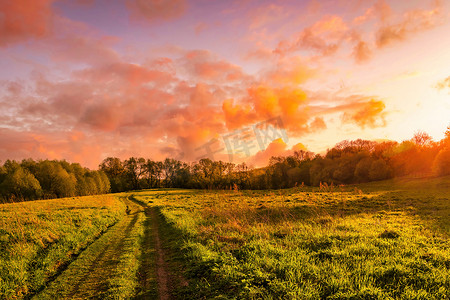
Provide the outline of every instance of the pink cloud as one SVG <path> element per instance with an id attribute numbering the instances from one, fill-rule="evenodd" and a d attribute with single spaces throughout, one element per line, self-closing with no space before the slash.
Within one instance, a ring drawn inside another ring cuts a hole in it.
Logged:
<path id="1" fill-rule="evenodd" d="M 359 39 L 358 40 L 357 39 L 353 48 L 352 55 L 356 62 L 361 63 L 370 60 L 372 57 L 373 53 L 366 41 Z"/>
<path id="2" fill-rule="evenodd" d="M 259 6 L 254 11 L 253 9 L 250 15 L 250 20 L 249 29 L 254 30 L 266 27 L 275 22 L 285 19 L 289 14 L 284 7 L 276 4 L 271 3 L 271 4 Z"/>
<path id="3" fill-rule="evenodd" d="M 228 82 L 239 81 L 244 79 L 244 75 L 240 67 L 224 60 L 220 60 L 207 50 L 194 50 L 186 53 L 182 59 L 182 62 L 186 70 L 192 79 L 225 83 Z"/>
<path id="4" fill-rule="evenodd" d="M 58 63 L 65 63 L 69 62 L 74 63 L 83 63 L 93 65 L 111 64 L 120 60 L 119 54 L 110 47 L 117 41 L 117 38 L 111 37 L 105 37 L 96 38 L 85 35 L 68 35 L 62 38 L 54 38 L 41 47 L 46 48 L 51 48 L 52 59 Z"/>
<path id="5" fill-rule="evenodd" d="M 52 30 L 52 19 L 54 15 L 51 5 L 55 0 L 34 0 L 36 1 L 18 0 L 10 1 L 2 0 L 0 3 L 0 46 L 7 46 L 22 42 L 32 38 L 42 38 L 48 36 Z"/>
<path id="6" fill-rule="evenodd" d="M 196 24 L 194 28 L 195 34 L 199 35 L 202 32 L 209 28 L 208 24 L 207 24 L 203 22 L 200 22 Z"/>
<path id="7" fill-rule="evenodd" d="M 309 50 L 324 56 L 332 55 L 338 50 L 343 40 L 346 36 L 348 29 L 347 25 L 340 16 L 332 15 L 330 16 L 326 16 L 309 27 L 306 28 L 298 34 L 298 37 L 293 40 L 284 40 L 279 42 L 278 46 L 275 50 L 275 53 L 284 54 L 301 50 Z"/>
<path id="8" fill-rule="evenodd" d="M 187 2 L 184 0 L 127 0 L 126 4 L 130 12 L 130 17 L 132 20 L 136 20 L 149 22 L 164 21 L 175 19 L 183 15 L 187 7 Z"/>
<path id="9" fill-rule="evenodd" d="M 407 11 L 399 22 L 392 24 L 383 24 L 376 33 L 376 42 L 378 47 L 383 47 L 395 42 L 404 40 L 412 34 L 433 28 L 442 23 L 442 9 L 438 1 L 432 10 L 422 10 L 420 9 Z"/>
<path id="10" fill-rule="evenodd" d="M 390 18 L 392 14 L 392 10 L 390 6 L 383 0 L 378 0 L 375 4 L 366 10 L 364 14 L 355 18 L 354 17 L 353 23 L 357 25 L 364 23 L 371 20 L 375 18 L 377 18 L 382 22 L 388 21 L 389 16 Z"/>

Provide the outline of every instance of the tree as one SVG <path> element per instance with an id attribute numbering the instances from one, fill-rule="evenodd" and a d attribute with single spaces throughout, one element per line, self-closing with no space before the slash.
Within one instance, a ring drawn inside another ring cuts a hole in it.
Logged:
<path id="1" fill-rule="evenodd" d="M 146 170 L 145 165 L 146 162 L 144 158 L 138 158 L 132 157 L 127 160 L 125 160 L 123 164 L 125 171 L 126 176 L 129 180 L 131 183 L 131 188 L 136 190 L 141 188 L 140 187 L 140 179 Z"/>
<path id="2" fill-rule="evenodd" d="M 41 184 L 45 197 L 67 197 L 74 196 L 76 192 L 76 179 L 74 175 L 69 173 L 63 168 L 59 162 L 55 161 L 49 161 L 48 160 L 39 162 L 35 176 Z"/>
<path id="3" fill-rule="evenodd" d="M 107 176 L 110 182 L 110 188 L 112 192 L 118 192 L 125 191 L 128 187 L 125 171 L 125 169 L 120 159 L 115 157 L 109 157 L 104 159 L 102 163 L 99 165 L 99 169 L 104 172 Z"/>
<path id="4" fill-rule="evenodd" d="M 143 166 L 144 170 L 143 174 L 145 175 L 147 180 L 147 184 L 148 188 L 152 188 L 156 186 L 157 180 L 157 163 L 149 159 L 148 158 L 146 162 Z"/>
<path id="5" fill-rule="evenodd" d="M 443 141 L 442 139 L 442 144 L 445 146 L 450 147 L 450 125 L 448 125 L 446 130 L 444 134 L 445 134 Z"/>
<path id="6" fill-rule="evenodd" d="M 369 172 L 369 178 L 371 181 L 375 181 L 382 180 L 390 178 L 391 174 L 391 170 L 387 164 L 383 159 L 379 159 L 377 160 L 372 162 Z"/>
<path id="7" fill-rule="evenodd" d="M 428 146 L 433 143 L 433 139 L 428 133 L 421 131 L 417 131 L 419 132 L 416 132 L 411 140 L 413 142 L 420 147 L 424 147 Z"/>
<path id="8" fill-rule="evenodd" d="M 373 162 L 373 158 L 369 157 L 367 157 L 362 159 L 361 159 L 356 166 L 355 171 L 355 177 L 357 177 L 359 182 L 365 182 L 369 180 L 369 173 Z"/>
<path id="9" fill-rule="evenodd" d="M 101 185 L 99 191 L 102 194 L 109 193 L 111 189 L 110 181 L 109 180 L 107 176 L 103 171 L 99 170 L 100 171 L 97 171 L 100 176 L 101 181 Z"/>
<path id="10" fill-rule="evenodd" d="M 437 155 L 433 164 L 433 170 L 435 174 L 439 176 L 450 175 L 450 147 L 449 147 L 442 149 Z"/>
<path id="11" fill-rule="evenodd" d="M 32 199 L 38 199 L 42 194 L 42 189 L 40 185 L 38 180 L 27 170 L 19 166 L 17 168 L 7 175 L 6 179 L 2 182 L 0 186 L 0 190 L 5 198 L 12 196 L 16 198 L 29 200 Z"/>

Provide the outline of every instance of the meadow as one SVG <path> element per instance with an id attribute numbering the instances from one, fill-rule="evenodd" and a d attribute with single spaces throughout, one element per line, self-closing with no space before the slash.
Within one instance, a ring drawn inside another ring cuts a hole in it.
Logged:
<path id="1" fill-rule="evenodd" d="M 46 283 L 55 277 L 89 245 L 122 217 L 126 208 L 123 202 L 113 195 L 101 195 L 25 202 L 5 204 L 0 205 L 0 298 L 4 299 L 19 298 L 32 295 L 43 289 Z"/>
<path id="2" fill-rule="evenodd" d="M 450 177 L 431 179 L 405 179 L 385 181 L 355 186 L 337 187 L 324 185 L 319 188 L 300 187 L 292 189 L 267 191 L 202 191 L 182 190 L 146 191 L 134 194 L 136 199 L 159 208 L 165 231 L 173 259 L 183 266 L 184 274 L 189 284 L 178 292 L 178 298 L 213 299 L 450 299 L 450 293 Z"/>
<path id="3" fill-rule="evenodd" d="M 120 299 L 140 298 L 145 299 L 281 299 L 450 299 L 450 176 L 430 179 L 400 179 L 376 182 L 360 185 L 307 187 L 303 186 L 280 190 L 200 190 L 160 189 L 136 191 L 128 193 L 16 203 L 0 205 L 0 298 L 73 299 L 95 298 Z"/>

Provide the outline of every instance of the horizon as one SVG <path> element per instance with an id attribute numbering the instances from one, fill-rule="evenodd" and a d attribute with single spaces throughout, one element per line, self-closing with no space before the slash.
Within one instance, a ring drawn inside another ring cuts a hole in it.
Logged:
<path id="1" fill-rule="evenodd" d="M 184 0 L 169 1 L 43 0 L 29 3 L 25 0 L 0 2 L 0 74 L 0 101 L 2 105 L 0 131 L 0 162 L 9 159 L 64 159 L 96 170 L 105 157 L 143 157 L 159 160 L 169 157 L 191 162 L 209 154 L 213 160 L 244 162 L 260 167 L 272 156 L 287 155 L 297 149 L 323 153 L 340 141 L 361 139 L 402 141 L 411 139 L 416 132 L 422 131 L 431 135 L 435 141 L 441 140 L 450 121 L 450 40 L 445 38 L 450 30 L 450 3 L 443 1 L 224 1 Z"/>

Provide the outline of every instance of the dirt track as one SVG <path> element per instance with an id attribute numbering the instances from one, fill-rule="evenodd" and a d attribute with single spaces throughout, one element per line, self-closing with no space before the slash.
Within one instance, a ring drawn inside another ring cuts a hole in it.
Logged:
<path id="1" fill-rule="evenodd" d="M 116 275 L 119 259 L 124 253 L 124 243 L 137 223 L 138 219 L 144 217 L 144 238 L 141 248 L 142 255 L 138 275 L 140 285 L 136 292 L 136 298 L 143 299 L 169 299 L 168 276 L 164 254 L 159 235 L 157 213 L 154 208 L 145 207 L 131 198 L 124 200 L 129 209 L 128 214 L 124 216 L 122 220 L 112 227 L 80 254 L 78 258 L 68 266 L 66 270 L 58 277 L 45 289 L 34 298 L 39 299 L 58 298 L 73 299 L 84 299 L 89 298 L 93 299 L 104 298 L 108 291 L 110 278 Z"/>

